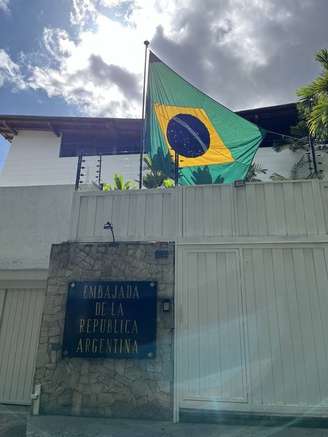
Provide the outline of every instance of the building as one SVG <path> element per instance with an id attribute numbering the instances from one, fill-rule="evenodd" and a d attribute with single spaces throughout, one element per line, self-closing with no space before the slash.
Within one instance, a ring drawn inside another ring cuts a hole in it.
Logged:
<path id="1" fill-rule="evenodd" d="M 86 137 L 95 141 L 94 147 L 109 146 L 104 130 L 119 132 L 121 121 L 7 116 L 0 118 L 2 135 L 14 141 L 3 173 L 0 192 L 0 403 L 31 404 L 32 383 L 41 384 L 40 412 L 54 414 L 120 416 L 120 411 L 113 409 L 113 401 L 130 402 L 131 408 L 124 415 L 154 414 L 154 403 L 162 403 L 161 417 L 187 418 L 191 415 L 214 413 L 263 414 L 286 416 L 327 416 L 328 383 L 326 368 L 328 345 L 325 338 L 328 303 L 326 292 L 328 273 L 328 235 L 327 183 L 315 180 L 259 183 L 238 187 L 228 185 L 181 187 L 171 190 L 149 190 L 106 193 L 94 190 L 74 191 L 76 162 Z M 147 362 L 132 360 L 128 366 L 123 359 L 119 364 L 110 359 L 68 358 L 63 347 L 63 332 L 68 288 L 77 281 L 136 280 L 158 281 L 157 318 L 159 355 Z M 140 134 L 137 121 L 131 121 L 126 131 L 130 135 L 121 152 Z M 124 377 L 138 382 L 120 391 L 122 364 Z M 112 245 L 112 235 L 103 225 L 111 222 L 118 245 Z M 116 387 L 104 387 L 103 380 L 111 375 Z M 147 392 L 147 396 L 141 396 L 140 390 Z M 53 244 L 49 270 L 50 248 Z M 112 145 L 117 147 L 118 136 Z"/>
<path id="2" fill-rule="evenodd" d="M 103 167 L 102 171 L 104 182 L 111 182 L 114 172 L 122 173 L 127 179 L 137 179 L 139 166 L 139 148 L 142 124 L 140 120 L 112 119 L 100 118 L 17 116 L 0 116 L 0 134 L 12 144 L 4 166 L 0 174 L 0 186 L 62 185 L 75 183 L 77 157 L 81 154 L 88 156 L 86 164 L 86 183 L 96 179 L 95 155 L 103 154 Z M 273 107 L 242 111 L 238 114 L 265 128 L 283 134 L 288 134 L 290 126 L 296 124 L 297 116 L 295 103 Z M 279 141 L 280 137 L 269 133 L 263 142 L 256 158 L 265 168 L 272 161 L 277 161 L 271 170 L 276 173 L 278 168 L 288 177 L 288 170 L 297 158 L 292 153 L 282 156 L 271 151 L 273 141 Z"/>

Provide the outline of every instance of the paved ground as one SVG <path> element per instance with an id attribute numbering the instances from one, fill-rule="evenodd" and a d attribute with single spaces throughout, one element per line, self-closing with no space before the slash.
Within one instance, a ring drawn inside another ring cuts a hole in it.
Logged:
<path id="1" fill-rule="evenodd" d="M 241 426 L 206 424 L 183 423 L 175 425 L 171 423 L 161 422 L 139 421 L 112 419 L 81 418 L 57 416 L 47 416 L 29 417 L 27 407 L 16 407 L 0 405 L 0 437 L 46 437 L 261 437 L 275 436 L 280 437 L 328 437 L 328 429 L 308 428 L 301 428 Z M 28 423 L 26 432 L 26 419 L 28 415 Z"/>
<path id="2" fill-rule="evenodd" d="M 112 419 L 97 419 L 66 417 L 44 417 L 40 416 L 29 420 L 27 436 L 30 437 L 237 437 L 263 437 L 273 436 L 286 437 L 319 437 L 328 436 L 328 429 L 300 428 L 277 428 L 269 427 L 243 426 L 237 427 L 229 425 L 203 424 L 176 424 L 161 422 L 139 421 Z"/>
<path id="3" fill-rule="evenodd" d="M 26 419 L 28 408 L 26 407 L 12 406 L 0 404 L 0 437 L 25 437 L 26 433 Z"/>

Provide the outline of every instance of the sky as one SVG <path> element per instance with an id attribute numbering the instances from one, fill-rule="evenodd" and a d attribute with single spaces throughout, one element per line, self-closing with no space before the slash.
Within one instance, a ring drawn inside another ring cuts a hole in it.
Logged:
<path id="1" fill-rule="evenodd" d="M 328 45 L 328 0 L 54 0 L 0 0 L 0 114 L 66 115 L 80 116 L 140 117 L 144 54 L 143 40 L 151 40 L 151 48 L 159 57 L 196 86 L 233 110 L 237 110 L 285 103 L 297 100 L 295 92 L 298 87 L 311 81 L 320 71 L 314 60 L 314 52 Z M 0 139 L 0 167 L 7 147 Z"/>

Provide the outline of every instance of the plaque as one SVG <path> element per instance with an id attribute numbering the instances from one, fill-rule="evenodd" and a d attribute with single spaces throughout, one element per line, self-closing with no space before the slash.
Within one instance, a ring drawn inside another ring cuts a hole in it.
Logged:
<path id="1" fill-rule="evenodd" d="M 63 344 L 63 357 L 128 358 L 155 358 L 156 346 L 157 283 L 152 281 L 87 281 L 69 283 Z"/>

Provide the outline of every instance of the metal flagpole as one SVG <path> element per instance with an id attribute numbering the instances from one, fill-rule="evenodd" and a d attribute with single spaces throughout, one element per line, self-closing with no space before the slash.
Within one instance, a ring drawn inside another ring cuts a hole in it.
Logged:
<path id="1" fill-rule="evenodd" d="M 140 156 L 139 177 L 139 189 L 143 188 L 142 187 L 143 179 L 142 181 L 143 173 L 143 157 L 144 153 L 145 131 L 145 125 L 146 121 L 145 116 L 146 106 L 145 102 L 146 94 L 146 77 L 147 59 L 147 55 L 148 47 L 150 43 L 147 39 L 146 41 L 144 41 L 145 48 L 144 69 L 143 89 L 142 106 L 142 118 L 143 122 L 142 135 L 140 149 Z"/>
<path id="2" fill-rule="evenodd" d="M 178 186 L 179 182 L 179 155 L 176 151 L 175 153 L 175 169 L 174 176 L 175 186 Z"/>

